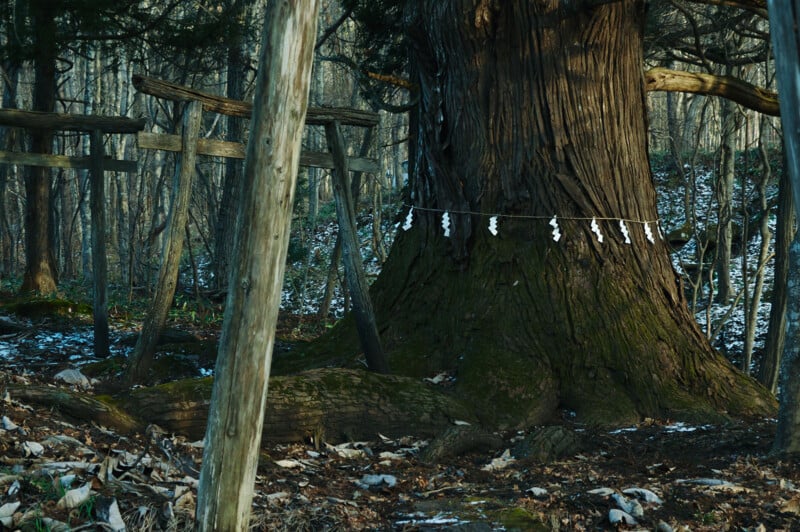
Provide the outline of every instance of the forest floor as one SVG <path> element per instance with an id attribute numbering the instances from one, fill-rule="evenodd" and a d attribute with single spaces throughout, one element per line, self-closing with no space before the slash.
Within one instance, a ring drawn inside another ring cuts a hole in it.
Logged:
<path id="1" fill-rule="evenodd" d="M 504 445 L 495 451 L 469 454 L 424 464 L 419 453 L 428 443 L 413 436 L 391 441 L 378 434 L 370 441 L 316 447 L 307 442 L 264 448 L 256 481 L 252 523 L 255 530 L 599 530 L 800 530 L 800 465 L 769 456 L 775 429 L 774 419 L 720 426 L 688 426 L 658 419 L 613 431 L 593 429 L 571 422 L 565 412 L 564 430 L 579 437 L 583 446 L 546 464 L 529 458 L 514 459 L 511 452 L 527 434 L 516 432 L 502 434 Z M 154 430 L 127 438 L 99 425 L 71 419 L 57 410 L 18 401 L 6 393 L 0 405 L 0 522 L 11 530 L 191 530 L 203 444 Z M 25 382 L 66 386 L 52 378 L 57 371 L 76 366 L 75 349 L 15 349 L 25 333 L 0 335 L 0 382 Z"/>

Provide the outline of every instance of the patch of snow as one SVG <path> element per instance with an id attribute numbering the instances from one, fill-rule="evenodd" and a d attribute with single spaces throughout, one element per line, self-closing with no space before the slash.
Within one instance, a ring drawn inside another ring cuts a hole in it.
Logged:
<path id="1" fill-rule="evenodd" d="M 636 432 L 639 428 L 635 426 L 631 427 L 627 427 L 616 429 L 612 431 L 609 432 L 609 434 L 619 434 L 629 432 Z"/>
<path id="2" fill-rule="evenodd" d="M 408 526 L 433 525 L 431 526 L 444 525 L 457 526 L 464 525 L 468 525 L 470 521 L 463 520 L 449 515 L 445 513 L 439 513 L 432 517 L 427 517 L 423 514 L 411 514 L 407 515 L 410 519 L 399 520 L 394 523 L 397 525 Z"/>
<path id="3" fill-rule="evenodd" d="M 745 324 L 745 313 L 741 299 L 731 311 L 730 304 L 721 304 L 708 298 L 708 284 L 704 283 L 700 292 L 695 310 L 695 318 L 704 332 L 720 330 L 716 337 L 712 338 L 713 345 L 737 366 L 741 365 L 744 352 Z M 688 178 L 692 169 L 686 164 L 686 179 L 682 180 L 663 172 L 654 171 L 654 176 L 658 193 L 658 210 L 665 234 L 683 227 L 687 224 L 684 200 Z M 695 230 L 698 235 L 715 228 L 717 223 L 717 205 L 714 192 L 715 171 L 709 168 L 697 167 L 694 171 L 696 181 L 693 193 L 695 216 L 697 223 Z M 752 291 L 761 245 L 757 227 L 749 226 L 748 231 L 750 237 L 741 253 L 733 259 L 730 267 L 732 287 L 735 295 L 745 287 L 743 255 L 747 257 L 748 290 Z M 751 371 L 756 370 L 757 355 L 764 347 L 771 305 L 768 296 L 773 283 L 773 259 L 764 269 L 764 292 L 757 314 Z M 672 254 L 673 265 L 678 273 L 684 272 L 684 266 L 697 264 L 700 251 L 697 241 L 693 236 L 683 247 Z M 736 177 L 733 194 L 734 210 L 733 222 L 742 225 L 741 205 L 743 194 L 750 207 L 756 198 L 754 183 L 748 181 L 746 190 L 742 190 L 742 179 Z M 773 252 L 776 223 L 774 207 L 768 215 L 773 238 L 769 250 Z M 768 197 L 773 198 L 777 195 L 777 184 L 771 183 L 767 190 Z M 702 261 L 709 262 L 712 257 L 707 252 Z M 687 284 L 687 294 L 693 289 Z"/>
<path id="4" fill-rule="evenodd" d="M 693 432 L 699 430 L 708 430 L 713 428 L 713 425 L 690 426 L 683 422 L 676 422 L 663 428 L 664 432 L 670 433 L 679 432 Z"/>
<path id="5" fill-rule="evenodd" d="M 370 487 L 385 485 L 390 488 L 395 487 L 397 483 L 397 479 L 394 475 L 384 474 L 367 474 L 362 476 L 362 478 L 356 483 L 363 489 L 367 489 Z"/>

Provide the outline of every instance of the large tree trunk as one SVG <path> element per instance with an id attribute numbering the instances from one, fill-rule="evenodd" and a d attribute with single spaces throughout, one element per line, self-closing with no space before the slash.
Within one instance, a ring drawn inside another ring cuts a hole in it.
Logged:
<path id="1" fill-rule="evenodd" d="M 50 196 L 51 177 L 49 169 L 44 167 L 30 167 L 26 183 L 25 223 L 26 231 L 26 266 L 21 291 L 48 294 L 55 292 L 57 287 L 57 268 L 52 244 Z M 56 27 L 54 15 L 48 2 L 37 1 L 32 3 L 31 10 L 37 30 L 37 36 L 34 63 L 35 77 L 34 84 L 33 107 L 36 111 L 53 112 L 56 94 L 56 67 L 57 51 L 55 39 Z M 53 130 L 33 130 L 32 135 L 31 149 L 33 153 L 51 154 L 53 149 Z"/>
<path id="2" fill-rule="evenodd" d="M 768 0 L 771 30 L 771 38 L 776 58 L 776 75 L 780 97 L 780 103 L 787 171 L 791 184 L 795 215 L 800 211 L 800 133 L 800 115 L 798 108 L 800 96 L 800 52 L 798 23 L 800 23 L 800 14 L 796 3 L 783 0 Z M 796 233 L 789 249 L 787 283 L 785 288 L 787 301 L 787 322 L 783 354 L 780 366 L 779 386 L 780 390 L 780 404 L 776 437 L 773 450 L 778 453 L 797 454 L 800 450 L 800 233 Z"/>
<path id="3" fill-rule="evenodd" d="M 647 157 L 642 61 L 643 2 L 626 0 L 594 6 L 557 3 L 422 0 L 408 3 L 408 24 L 420 91 L 412 182 L 415 226 L 398 236 L 388 262 L 373 288 L 382 336 L 395 371 L 418 376 L 448 370 L 456 377 L 455 389 L 485 422 L 498 426 L 519 426 L 543 422 L 559 407 L 575 411 L 581 420 L 602 423 L 632 422 L 645 415 L 690 419 L 774 412 L 774 401 L 764 389 L 738 372 L 710 346 L 690 315 L 665 245 L 658 237 L 655 192 Z M 556 214 L 562 238 L 554 242 L 548 221 Z M 440 221 L 444 210 L 450 211 L 450 238 L 444 236 Z M 490 215 L 500 214 L 497 237 L 487 230 Z M 625 219 L 632 243 L 626 243 L 618 220 Z M 603 237 L 602 244 L 589 227 L 594 216 Z"/>

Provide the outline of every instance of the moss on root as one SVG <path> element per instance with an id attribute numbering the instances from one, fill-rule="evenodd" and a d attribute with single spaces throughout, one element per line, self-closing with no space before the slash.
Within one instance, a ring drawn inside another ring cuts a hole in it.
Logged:
<path id="1" fill-rule="evenodd" d="M 774 415 L 776 404 L 769 392 L 734 368 L 711 348 L 692 320 L 679 296 L 665 288 L 658 276 L 638 280 L 615 262 L 574 261 L 561 246 L 543 250 L 530 241 L 478 236 L 468 270 L 442 259 L 448 254 L 442 238 L 423 243 L 413 229 L 400 237 L 407 240 L 397 261 L 389 261 L 372 290 L 384 346 L 389 353 L 392 372 L 417 378 L 432 377 L 443 370 L 455 378 L 455 385 L 444 390 L 463 403 L 485 424 L 500 428 L 523 427 L 549 420 L 559 407 L 574 410 L 581 421 L 599 426 L 635 423 L 645 417 L 681 419 L 688 421 L 719 421 L 734 417 Z M 346 321 L 313 345 L 314 351 L 344 362 L 358 348 L 352 321 Z"/>
<path id="2" fill-rule="evenodd" d="M 90 304 L 60 299 L 50 299 L 37 297 L 32 299 L 28 298 L 21 298 L 2 304 L 3 308 L 8 312 L 14 313 L 27 318 L 34 319 L 39 319 L 47 317 L 70 318 L 90 318 L 92 315 L 92 308 Z"/>

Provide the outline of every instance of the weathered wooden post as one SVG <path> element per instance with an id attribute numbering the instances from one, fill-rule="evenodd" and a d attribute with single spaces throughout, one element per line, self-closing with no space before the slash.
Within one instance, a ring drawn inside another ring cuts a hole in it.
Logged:
<path id="1" fill-rule="evenodd" d="M 333 155 L 335 169 L 333 173 L 334 194 L 346 276 L 352 299 L 353 310 L 360 341 L 369 369 L 381 373 L 389 373 L 389 364 L 383 351 L 360 255 L 360 248 L 356 231 L 355 210 L 349 184 L 349 170 L 341 128 L 338 121 L 332 121 L 325 125 L 327 141 Z"/>
<path id="2" fill-rule="evenodd" d="M 169 216 L 162 261 L 157 285 L 152 304 L 148 311 L 133 353 L 130 357 L 124 378 L 125 384 L 132 385 L 143 378 L 153 359 L 158 339 L 163 328 L 175 293 L 184 238 L 184 231 L 188 218 L 188 212 L 195 169 L 197 144 L 202 118 L 202 104 L 196 101 L 188 102 L 185 110 L 182 135 L 182 148 L 172 194 L 172 204 Z"/>
<path id="3" fill-rule="evenodd" d="M 294 193 L 301 150 L 301 140 L 306 112 L 319 4 L 319 0 L 297 0 L 292 2 L 276 1 L 267 3 L 251 125 L 246 157 L 243 187 L 237 220 L 235 243 L 225 316 L 216 367 L 197 502 L 197 531 L 248 531 L 268 387 L 268 382 L 288 246 Z"/>
<path id="4" fill-rule="evenodd" d="M 107 299 L 107 263 L 105 235 L 106 231 L 105 196 L 105 185 L 103 161 L 103 135 L 101 130 L 95 128 L 91 131 L 90 144 L 90 173 L 89 171 L 91 193 L 90 202 L 93 276 L 93 312 L 94 334 L 94 355 L 100 357 L 105 357 L 109 355 L 109 333 Z"/>

